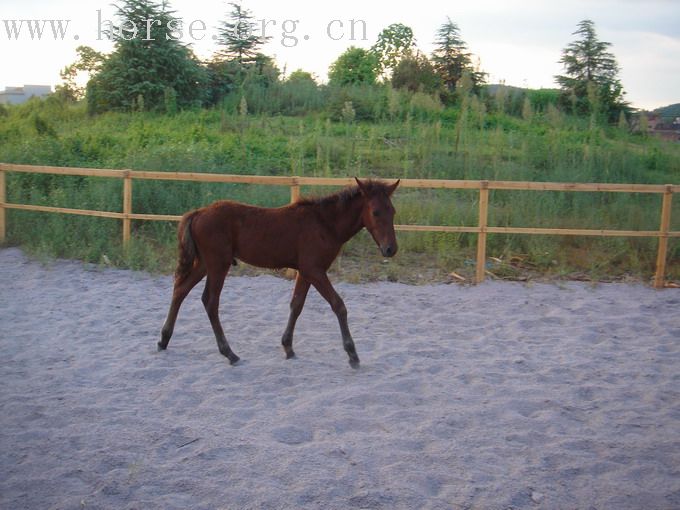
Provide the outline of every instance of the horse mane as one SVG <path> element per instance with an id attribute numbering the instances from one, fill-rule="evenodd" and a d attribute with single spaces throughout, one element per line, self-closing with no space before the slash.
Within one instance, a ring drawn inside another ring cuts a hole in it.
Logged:
<path id="1" fill-rule="evenodd" d="M 302 197 L 297 200 L 295 204 L 304 205 L 313 205 L 326 206 L 341 203 L 347 203 L 360 195 L 361 191 L 357 185 L 353 185 L 345 188 L 335 193 L 329 195 L 318 197 L 311 196 L 309 197 Z M 370 179 L 366 180 L 362 180 L 362 184 L 370 196 L 381 194 L 388 195 L 388 185 L 379 181 Z"/>

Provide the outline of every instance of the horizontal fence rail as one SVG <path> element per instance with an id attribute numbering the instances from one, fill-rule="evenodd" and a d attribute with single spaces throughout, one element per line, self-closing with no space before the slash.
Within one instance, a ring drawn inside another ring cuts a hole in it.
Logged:
<path id="1" fill-rule="evenodd" d="M 658 246 L 654 287 L 664 288 L 668 243 L 668 239 L 680 237 L 680 231 L 670 231 L 672 198 L 674 193 L 680 192 L 680 185 L 619 184 L 599 183 L 566 183 L 470 180 L 416 179 L 401 179 L 401 187 L 410 188 L 479 190 L 479 220 L 477 226 L 409 225 L 395 225 L 395 230 L 417 232 L 473 233 L 478 234 L 476 264 L 476 283 L 483 282 L 485 275 L 486 247 L 487 234 L 569 235 L 578 236 L 625 237 L 655 237 L 659 239 Z M 0 163 L 0 242 L 4 242 L 6 234 L 6 210 L 11 209 L 90 216 L 122 220 L 123 230 L 123 244 L 128 245 L 131 236 L 131 220 L 158 221 L 180 221 L 181 215 L 137 214 L 132 212 L 132 183 L 134 179 L 187 181 L 194 182 L 271 185 L 290 187 L 292 203 L 300 197 L 300 186 L 346 186 L 355 183 L 354 178 L 324 178 L 293 176 L 265 176 L 216 174 L 193 172 L 171 172 L 39 166 Z M 660 215 L 660 229 L 651 231 L 586 229 L 499 227 L 488 226 L 489 190 L 600 192 L 647 193 L 662 194 L 662 205 Z M 116 178 L 123 180 L 122 212 L 89 210 L 25 204 L 7 203 L 5 177 L 6 172 L 39 173 L 58 175 Z"/>

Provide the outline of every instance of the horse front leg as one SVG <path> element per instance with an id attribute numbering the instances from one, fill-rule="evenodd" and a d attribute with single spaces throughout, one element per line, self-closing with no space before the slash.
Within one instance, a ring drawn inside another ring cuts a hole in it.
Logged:
<path id="1" fill-rule="evenodd" d="M 303 308 L 310 285 L 310 282 L 303 278 L 299 272 L 298 272 L 293 293 L 290 304 L 290 313 L 287 326 L 282 337 L 282 343 L 287 359 L 296 357 L 292 347 L 294 330 L 297 320 Z"/>
<path id="2" fill-rule="evenodd" d="M 312 284 L 330 305 L 338 320 L 342 336 L 343 346 L 349 357 L 349 363 L 352 368 L 357 369 L 360 364 L 353 339 L 350 333 L 347 320 L 347 310 L 343 300 L 334 289 L 325 272 L 315 272 L 310 275 L 306 274 L 304 276 L 310 280 Z"/>

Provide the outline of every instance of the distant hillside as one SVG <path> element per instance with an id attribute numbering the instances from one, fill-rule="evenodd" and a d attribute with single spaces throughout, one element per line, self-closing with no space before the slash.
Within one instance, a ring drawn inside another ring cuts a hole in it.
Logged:
<path id="1" fill-rule="evenodd" d="M 520 93 L 528 91 L 530 89 L 510 85 L 500 84 L 487 84 L 482 86 L 482 89 L 486 91 L 489 95 L 493 95 L 501 88 L 509 92 L 514 93 Z"/>
<path id="2" fill-rule="evenodd" d="M 680 103 L 670 105 L 655 109 L 654 112 L 660 115 L 663 120 L 672 120 L 680 116 Z"/>

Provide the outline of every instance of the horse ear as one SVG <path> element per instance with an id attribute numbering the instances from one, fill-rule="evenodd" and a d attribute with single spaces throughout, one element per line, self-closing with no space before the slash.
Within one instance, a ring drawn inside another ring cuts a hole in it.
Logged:
<path id="1" fill-rule="evenodd" d="M 367 190 L 365 185 L 356 177 L 354 177 L 355 181 L 357 182 L 358 188 L 363 196 L 368 196 L 368 190 Z"/>
<path id="2" fill-rule="evenodd" d="M 400 179 L 398 179 L 395 183 L 389 186 L 388 185 L 387 191 L 388 189 L 388 196 L 391 196 L 394 192 L 398 186 L 400 182 Z"/>

